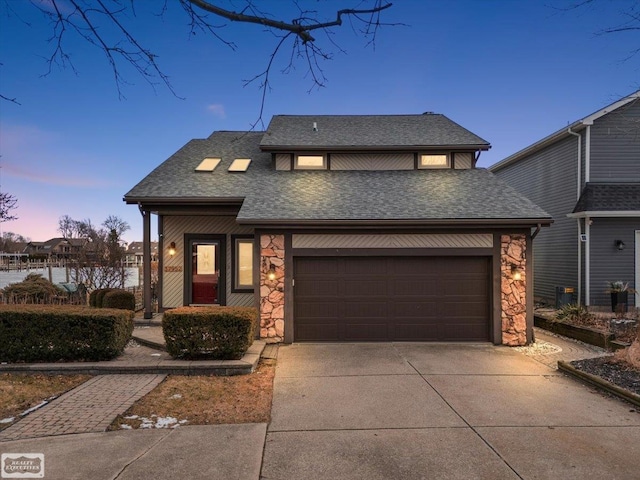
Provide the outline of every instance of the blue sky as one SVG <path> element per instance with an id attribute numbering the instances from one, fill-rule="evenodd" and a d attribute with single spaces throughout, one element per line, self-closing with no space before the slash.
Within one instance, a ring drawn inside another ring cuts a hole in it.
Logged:
<path id="1" fill-rule="evenodd" d="M 189 35 L 188 18 L 170 1 L 164 17 L 146 14 L 161 2 L 137 1 L 137 16 L 126 20 L 132 33 L 156 54 L 180 99 L 159 84 L 155 90 L 124 64 L 120 70 L 128 83 L 121 88 L 125 99 L 120 98 L 109 66 L 100 50 L 70 35 L 66 46 L 76 70 L 54 68 L 48 76 L 45 57 L 51 53 L 51 26 L 27 0 L 10 0 L 0 8 L 0 94 L 17 99 L 20 105 L 0 100 L 0 188 L 18 197 L 17 220 L 0 224 L 0 228 L 42 241 L 56 235 L 58 217 L 66 215 L 99 223 L 112 213 L 123 218 L 133 227 L 125 236 L 128 241 L 142 239 L 141 217 L 136 207 L 123 204 L 122 196 L 155 167 L 192 138 L 204 138 L 215 130 L 246 130 L 258 117 L 261 95 L 257 84 L 243 86 L 243 81 L 263 71 L 278 38 L 259 25 L 229 24 L 218 32 L 237 45 L 235 52 L 213 37 L 202 34 Z M 640 88 L 640 54 L 625 61 L 633 49 L 640 47 L 640 36 L 635 31 L 599 36 L 595 32 L 624 22 L 620 12 L 637 1 L 597 0 L 592 5 L 573 11 L 559 10 L 574 3 L 570 0 L 525 1 L 513 0 L 398 0 L 382 17 L 386 22 L 406 25 L 381 28 L 373 48 L 347 24 L 333 31 L 332 39 L 347 53 L 341 53 L 318 33 L 319 45 L 334 53 L 334 58 L 321 64 L 327 79 L 325 88 L 312 90 L 303 62 L 287 75 L 279 74 L 287 62 L 290 48 L 277 58 L 265 107 L 265 122 L 274 114 L 378 114 L 440 112 L 489 141 L 493 148 L 482 155 L 478 166 L 486 167 L 570 123 Z M 333 19 L 336 9 L 359 6 L 360 0 L 298 1 L 319 11 L 322 18 Z M 253 2 L 269 9 L 274 4 L 285 19 L 295 17 L 291 1 Z M 216 2 L 236 9 L 241 0 Z"/>

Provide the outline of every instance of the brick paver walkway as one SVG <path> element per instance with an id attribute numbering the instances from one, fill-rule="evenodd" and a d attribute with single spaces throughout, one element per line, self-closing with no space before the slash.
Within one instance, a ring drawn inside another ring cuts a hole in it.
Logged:
<path id="1" fill-rule="evenodd" d="M 125 375 L 103 375 L 95 377 L 63 395 L 44 407 L 28 415 L 0 433 L 0 441 L 6 441 L 45 436 L 105 431 L 116 416 L 124 412 L 137 400 L 152 390 L 164 379 L 166 375 L 148 374 Z"/>

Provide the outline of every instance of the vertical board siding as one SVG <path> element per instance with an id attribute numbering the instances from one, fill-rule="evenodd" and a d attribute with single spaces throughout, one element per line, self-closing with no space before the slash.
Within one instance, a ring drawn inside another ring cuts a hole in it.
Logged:
<path id="1" fill-rule="evenodd" d="M 177 254 L 170 258 L 165 252 L 163 266 L 166 270 L 163 274 L 163 308 L 174 308 L 184 305 L 183 293 L 184 285 L 184 279 L 188 269 L 184 262 L 184 234 L 227 234 L 226 249 L 226 292 L 227 306 L 253 306 L 254 293 L 231 293 L 232 271 L 233 266 L 231 253 L 233 246 L 230 234 L 253 234 L 253 229 L 237 224 L 234 216 L 164 216 L 164 245 L 168 245 L 172 242 L 176 243 Z M 182 268 L 181 272 L 167 272 L 165 267 L 174 268 Z"/>
<path id="2" fill-rule="evenodd" d="M 414 170 L 414 153 L 371 154 L 361 154 L 357 153 L 339 154 L 331 154 L 331 170 Z"/>
<path id="3" fill-rule="evenodd" d="M 640 100 L 635 100 L 629 104 L 614 111 L 596 120 L 591 128 L 591 159 L 590 182 L 640 182 Z"/>
<path id="4" fill-rule="evenodd" d="M 640 229 L 640 218 L 593 218 L 590 228 L 591 256 L 591 272 L 590 277 L 591 283 L 590 287 L 591 305 L 600 306 L 610 306 L 610 297 L 606 292 L 608 282 L 615 281 L 629 282 L 630 286 L 637 290 L 639 286 L 635 284 L 635 231 Z M 625 244 L 625 249 L 621 251 L 616 249 L 615 240 L 622 240 Z M 629 301 L 631 305 L 635 305 L 635 295 L 629 294 Z"/>
<path id="5" fill-rule="evenodd" d="M 460 153 L 455 153 L 454 164 L 454 169 L 471 169 L 473 160 L 472 161 L 473 155 L 470 153 L 462 152 Z"/>
<path id="6" fill-rule="evenodd" d="M 555 297 L 555 286 L 567 286 L 577 288 L 577 240 L 578 230 L 576 220 L 565 217 L 574 209 L 577 199 L 577 164 L 578 138 L 573 136 L 562 140 L 526 158 L 494 173 L 515 188 L 551 215 L 554 221 L 550 228 L 543 228 L 533 242 L 534 260 L 534 295 L 553 301 Z"/>
<path id="7" fill-rule="evenodd" d="M 276 170 L 291 170 L 291 155 L 287 153 L 285 154 L 279 153 L 275 155 Z"/>

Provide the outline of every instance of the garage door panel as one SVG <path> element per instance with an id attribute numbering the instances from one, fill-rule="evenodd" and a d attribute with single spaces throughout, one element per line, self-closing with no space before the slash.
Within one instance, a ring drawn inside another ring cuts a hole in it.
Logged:
<path id="1" fill-rule="evenodd" d="M 337 318 L 339 315 L 339 305 L 335 303 L 323 301 L 303 301 L 297 306 L 296 310 L 299 318 L 303 321 L 306 319 L 321 318 L 325 317 L 328 318 Z"/>
<path id="2" fill-rule="evenodd" d="M 307 272 L 310 274 L 319 274 L 317 275 L 330 274 L 337 275 L 338 273 L 339 263 L 337 258 L 325 257 L 302 257 L 295 260 L 301 271 Z"/>
<path id="3" fill-rule="evenodd" d="M 415 323 L 397 323 L 394 328 L 393 341 L 416 341 L 417 338 L 421 341 L 440 341 L 441 334 L 439 325 L 435 324 Z"/>
<path id="4" fill-rule="evenodd" d="M 436 300 L 422 299 L 418 301 L 398 301 L 389 304 L 389 315 L 395 318 L 422 318 L 426 319 L 429 317 L 434 316 L 437 308 L 437 304 Z"/>
<path id="5" fill-rule="evenodd" d="M 352 279 L 346 278 L 341 281 L 341 291 L 343 295 L 347 297 L 351 296 L 368 297 L 374 298 L 387 295 L 387 282 L 385 278 L 366 280 L 367 279 L 357 278 Z"/>
<path id="6" fill-rule="evenodd" d="M 324 299 L 336 296 L 339 290 L 339 286 L 335 280 L 324 279 L 315 279 L 312 277 L 307 278 L 299 278 L 296 287 L 296 295 L 307 298 L 311 298 L 320 297 Z"/>
<path id="7" fill-rule="evenodd" d="M 374 317 L 387 318 L 387 302 L 371 301 L 364 299 L 360 301 L 345 300 L 342 304 L 342 308 L 341 313 L 344 318 L 359 318 L 363 317 L 367 318 Z"/>
<path id="8" fill-rule="evenodd" d="M 398 277 L 390 279 L 389 291 L 390 295 L 399 296 L 429 296 L 436 295 L 438 284 L 437 278 L 416 278 L 408 277 L 396 278 Z"/>
<path id="9" fill-rule="evenodd" d="M 296 281 L 294 292 L 294 341 L 488 341 L 490 324 L 491 262 L 489 257 L 394 257 L 321 257 L 319 262 L 294 258 L 294 277 Z"/>
<path id="10" fill-rule="evenodd" d="M 342 264 L 342 272 L 346 275 L 379 275 L 386 270 L 387 259 L 378 257 L 373 262 L 371 257 L 344 257 Z"/>
<path id="11" fill-rule="evenodd" d="M 347 323 L 343 324 L 342 333 L 342 340 L 347 341 L 389 341 L 389 333 L 386 318 L 382 322 Z"/>

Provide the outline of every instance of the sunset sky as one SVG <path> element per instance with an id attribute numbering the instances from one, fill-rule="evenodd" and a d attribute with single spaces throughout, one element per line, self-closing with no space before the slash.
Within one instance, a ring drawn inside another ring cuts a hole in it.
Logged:
<path id="1" fill-rule="evenodd" d="M 226 40 L 237 44 L 234 51 L 210 34 L 190 35 L 187 15 L 171 0 L 163 16 L 157 15 L 159 1 L 135 1 L 137 16 L 126 19 L 126 27 L 157 55 L 160 67 L 168 74 L 176 96 L 160 83 L 153 88 L 126 64 L 120 66 L 125 82 L 120 99 L 111 69 L 102 51 L 69 32 L 64 46 L 76 69 L 54 67 L 48 75 L 46 58 L 53 52 L 52 26 L 29 1 L 13 0 L 0 3 L 0 95 L 15 99 L 19 104 L 0 100 L 0 189 L 18 197 L 17 220 L 0 224 L 1 232 L 11 231 L 41 241 L 56 236 L 58 218 L 65 214 L 99 224 L 110 214 L 121 216 L 132 226 L 124 237 L 129 241 L 142 239 L 142 222 L 137 207 L 125 205 L 121 197 L 155 167 L 192 138 L 204 138 L 215 130 L 245 130 L 258 119 L 261 99 L 259 84 L 243 85 L 243 81 L 263 71 L 279 39 L 259 25 L 230 24 L 216 31 Z M 273 114 L 368 114 L 441 113 L 492 143 L 492 149 L 482 154 L 479 165 L 485 167 L 640 88 L 640 54 L 629 57 L 640 45 L 638 30 L 597 36 L 598 31 L 624 23 L 623 11 L 638 2 L 601 0 L 577 10 L 564 10 L 573 0 L 522 1 L 512 0 L 399 0 L 381 16 L 383 21 L 398 25 L 381 27 L 373 48 L 347 22 L 330 37 L 345 51 L 341 52 L 320 31 L 317 44 L 334 54 L 333 58 L 320 64 L 327 78 L 326 87 L 309 91 L 312 84 L 302 60 L 289 74 L 282 74 L 292 50 L 284 47 L 276 58 L 264 113 L 265 124 Z M 338 8 L 361 6 L 360 0 L 298 1 L 299 5 L 317 9 L 322 19 L 333 19 Z M 296 16 L 295 2 L 255 1 L 266 10 L 277 4 L 276 14 L 287 20 Z M 216 2 L 233 10 L 244 2 L 228 0 Z M 47 9 L 47 0 L 36 1 Z"/>

